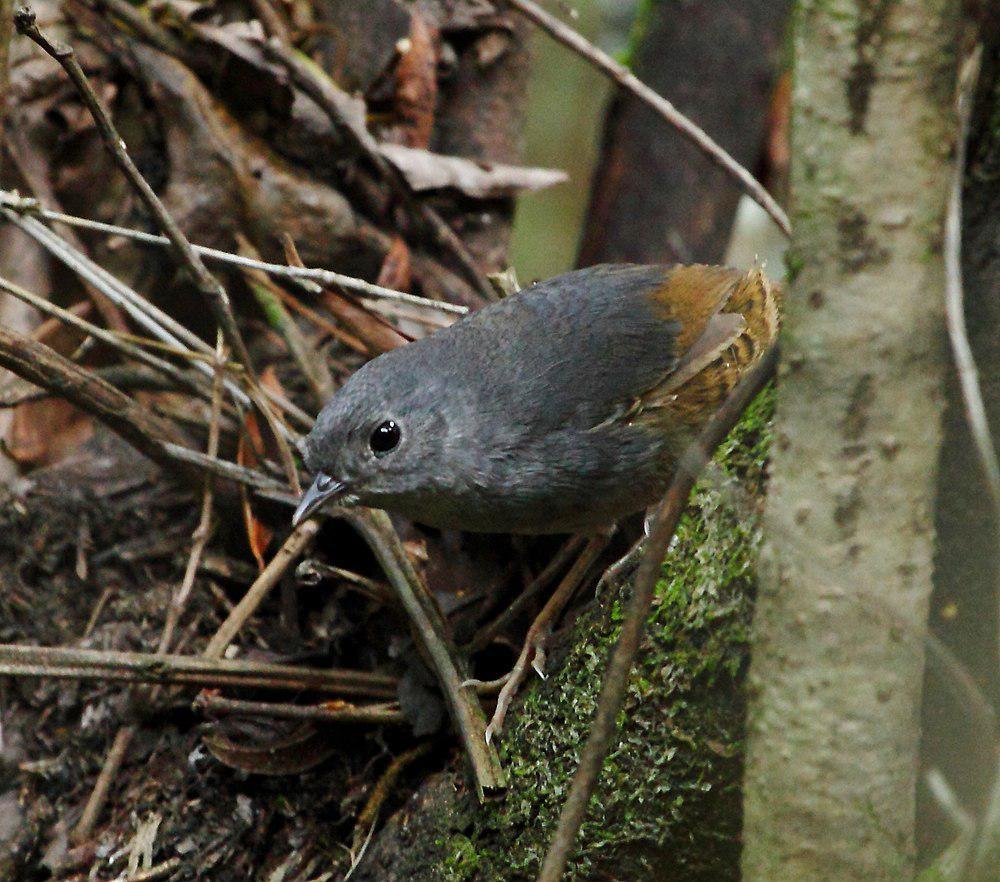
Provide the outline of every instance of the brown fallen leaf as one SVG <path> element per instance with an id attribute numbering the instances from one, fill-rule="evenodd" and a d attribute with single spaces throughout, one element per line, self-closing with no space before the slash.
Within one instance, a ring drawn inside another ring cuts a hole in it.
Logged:
<path id="1" fill-rule="evenodd" d="M 409 291 L 412 283 L 412 276 L 410 254 L 409 248 L 401 236 L 395 236 L 382 264 L 377 280 L 377 285 L 400 291 Z"/>
<path id="2" fill-rule="evenodd" d="M 248 411 L 239 436 L 236 455 L 237 463 L 248 468 L 259 468 L 267 453 L 267 446 L 256 411 Z M 274 532 L 255 515 L 249 494 L 245 486 L 240 486 L 242 509 L 249 547 L 261 571 L 266 565 L 265 554 Z M 273 365 L 268 365 L 260 375 L 261 385 L 265 388 L 284 394 Z"/>
<path id="3" fill-rule="evenodd" d="M 411 15 L 410 32 L 396 67 L 395 76 L 395 113 L 397 120 L 394 133 L 398 142 L 408 147 L 425 148 L 429 146 L 434 126 L 437 90 L 438 33 L 427 22 L 418 9 L 414 8 Z"/>
<path id="4" fill-rule="evenodd" d="M 47 398 L 43 400 L 26 402 L 14 408 L 5 440 L 6 453 L 21 466 L 33 467 L 56 463 L 93 435 L 93 424 L 90 417 L 60 398 Z M 37 327 L 32 336 L 64 355 L 70 355 L 83 339 L 80 333 L 55 319 L 49 319 Z M 86 301 L 72 306 L 70 311 L 79 316 L 89 314 L 92 304 Z"/>

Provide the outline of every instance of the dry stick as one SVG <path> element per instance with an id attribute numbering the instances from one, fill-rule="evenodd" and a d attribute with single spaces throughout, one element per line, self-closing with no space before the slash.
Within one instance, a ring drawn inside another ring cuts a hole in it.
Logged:
<path id="1" fill-rule="evenodd" d="M 321 408 L 334 392 L 334 383 L 328 368 L 320 353 L 313 348 L 285 307 L 280 296 L 278 286 L 263 271 L 244 269 L 244 276 L 268 323 L 282 338 L 290 355 L 297 365 L 308 385 L 316 405 Z M 251 243 L 244 235 L 237 233 L 237 243 L 241 252 L 256 258 L 257 254 Z"/>
<path id="2" fill-rule="evenodd" d="M 738 182 L 743 188 L 767 213 L 787 236 L 792 235 L 789 217 L 757 179 L 701 128 L 683 114 L 669 101 L 636 77 L 629 69 L 595 46 L 576 31 L 531 0 L 503 0 L 533 22 L 557 41 L 568 47 L 602 71 L 620 86 L 635 95 L 702 151 L 710 160 Z"/>
<path id="3" fill-rule="evenodd" d="M 206 658 L 221 658 L 231 642 L 243 625 L 256 610 L 296 558 L 314 538 L 319 528 L 319 522 L 311 518 L 295 529 L 289 536 L 210 640 L 202 654 Z"/>
<path id="4" fill-rule="evenodd" d="M 59 320 L 68 325 L 78 329 L 111 347 L 169 377 L 186 390 L 201 397 L 207 397 L 205 389 L 174 365 L 125 340 L 122 336 L 99 327 L 67 310 L 60 307 L 0 276 L 0 290 L 13 296 L 32 306 L 43 313 Z"/>
<path id="5" fill-rule="evenodd" d="M 80 94 L 95 122 L 97 130 L 105 145 L 133 188 L 170 241 L 178 263 L 187 270 L 198 291 L 207 300 L 217 324 L 222 330 L 229 345 L 247 373 L 251 396 L 271 430 L 290 484 L 298 491 L 298 473 L 285 436 L 287 432 L 270 407 L 262 390 L 246 345 L 240 332 L 225 288 L 208 270 L 200 257 L 129 156 L 125 143 L 90 84 L 71 47 L 63 43 L 50 41 L 37 27 L 35 13 L 28 7 L 23 7 L 15 13 L 15 24 L 19 33 L 29 38 L 60 64 Z"/>
<path id="6" fill-rule="evenodd" d="M 464 306 L 431 299 L 388 288 L 330 270 L 319 268 L 302 268 L 264 262 L 206 246 L 192 245 L 196 252 L 207 259 L 266 272 L 270 275 L 313 281 L 321 285 L 331 286 L 335 285 L 373 299 L 404 304 L 425 310 L 459 316 L 470 311 Z M 37 215 L 43 219 L 97 232 L 120 236 L 146 245 L 169 246 L 171 242 L 167 237 L 41 208 L 36 200 L 23 198 L 9 191 L 0 190 L 0 205 L 17 214 Z"/>
<path id="7" fill-rule="evenodd" d="M 487 742 L 501 731 L 508 708 L 527 675 L 529 661 L 540 677 L 544 677 L 544 667 L 545 659 L 544 642 L 556 618 L 580 586 L 590 567 L 611 541 L 611 533 L 591 537 L 575 562 L 529 628 L 519 657 L 501 689 L 493 716 L 485 732 Z"/>
<path id="8" fill-rule="evenodd" d="M 186 463 L 180 463 L 170 456 L 165 448 L 166 442 L 182 446 L 183 438 L 172 425 L 160 419 L 130 397 L 40 342 L 0 326 L 0 364 L 19 376 L 64 398 L 102 421 L 142 453 L 161 466 L 180 473 L 190 481 L 198 482 L 200 473 Z"/>
<path id="9" fill-rule="evenodd" d="M 164 654 L 170 649 L 177 625 L 190 597 L 197 571 L 210 536 L 214 494 L 214 476 L 206 472 L 199 522 L 192 536 L 193 542 L 181 584 L 171 601 L 157 650 L 157 654 Z M 218 331 L 216 347 L 216 371 L 212 397 L 212 405 L 207 446 L 207 456 L 217 458 L 219 446 L 222 387 L 226 351 L 221 330 Z"/>
<path id="10" fill-rule="evenodd" d="M 85 841 L 90 835 L 110 792 L 111 787 L 124 760 L 137 729 L 135 723 L 122 727 L 118 730 L 89 798 L 72 833 L 72 838 L 78 843 Z"/>
<path id="11" fill-rule="evenodd" d="M 432 745 L 431 742 L 424 742 L 395 757 L 380 777 L 373 788 L 369 797 L 357 818 L 351 850 L 352 862 L 350 868 L 344 877 L 345 882 L 350 878 L 362 860 L 378 821 L 380 811 L 402 773 L 406 767 L 429 752 Z"/>
<path id="12" fill-rule="evenodd" d="M 155 654 L 162 657 L 170 649 L 177 624 L 190 596 L 199 562 L 210 535 L 214 482 L 211 472 L 205 476 L 200 519 L 193 535 L 193 543 L 183 578 L 168 607 L 166 619 Z M 128 723 L 119 729 L 79 820 L 73 831 L 74 840 L 81 843 L 89 838 L 109 796 L 110 788 L 127 756 L 129 746 L 138 729 L 136 723 Z M 209 456 L 217 457 L 219 442 L 222 392 L 226 351 L 221 330 L 217 334 L 215 376 L 213 385 L 211 415 L 207 447 Z"/>
<path id="13" fill-rule="evenodd" d="M 101 421 L 162 468 L 182 478 L 188 483 L 201 487 L 205 471 L 248 485 L 258 495 L 293 507 L 297 497 L 282 483 L 261 472 L 213 458 L 186 446 L 176 428 L 91 372 L 68 360 L 40 342 L 0 327 L 0 365 L 26 380 L 64 398 Z"/>
<path id="14" fill-rule="evenodd" d="M 760 361 L 737 385 L 681 460 L 666 495 L 655 516 L 622 625 L 621 633 L 610 660 L 604 679 L 593 724 L 537 882 L 556 882 L 560 879 L 584 817 L 611 741 L 616 732 L 616 720 L 626 693 L 630 671 L 643 633 L 664 556 L 685 508 L 695 481 L 715 450 L 736 424 L 747 406 L 775 373 L 779 350 L 776 344 L 764 354 Z"/>
<path id="15" fill-rule="evenodd" d="M 288 23 L 278 8 L 272 6 L 270 0 L 251 0 L 255 12 L 268 35 L 286 45 L 291 45 L 292 41 L 291 31 Z"/>
<path id="16" fill-rule="evenodd" d="M 343 106 L 345 98 L 321 69 L 303 54 L 273 39 L 264 43 L 265 54 L 285 65 L 294 84 L 318 105 L 328 117 L 334 128 L 355 153 L 367 161 L 389 188 L 415 224 L 452 255 L 463 275 L 477 293 L 487 302 L 497 299 L 496 292 L 477 267 L 473 258 L 457 234 L 433 209 L 419 201 L 405 176 L 379 152 L 377 142 L 364 127 L 352 124 Z"/>
<path id="17" fill-rule="evenodd" d="M 22 216 L 4 203 L 0 208 L 0 213 L 34 239 L 85 281 L 104 294 L 158 339 L 177 349 L 176 354 L 192 360 L 191 353 L 184 353 L 185 343 L 192 350 L 205 356 L 205 362 L 192 361 L 195 368 L 211 377 L 212 347 L 188 329 L 137 292 L 130 288 L 35 218 Z M 263 393 L 304 426 L 311 426 L 314 418 L 272 390 L 264 388 Z M 232 380 L 226 379 L 226 388 L 241 405 L 251 405 L 251 398 Z M 295 434 L 278 424 L 283 434 L 294 440 Z"/>
<path id="18" fill-rule="evenodd" d="M 211 659 L 199 656 L 97 650 L 66 647 L 42 647 L 0 643 L 0 676 L 49 677 L 57 679 L 108 680 L 175 686 L 268 688 L 295 691 L 308 690 L 343 696 L 359 696 L 390 700 L 396 697 L 397 679 L 391 676 L 347 669 L 306 668 L 294 665 L 267 663 L 242 659 Z"/>
<path id="19" fill-rule="evenodd" d="M 15 22 L 18 32 L 32 40 L 47 54 L 59 63 L 79 93 L 93 118 L 100 137 L 130 184 L 170 241 L 178 261 L 188 272 L 200 293 L 209 304 L 218 325 L 223 329 L 227 342 L 250 376 L 254 376 L 252 361 L 236 323 L 226 290 L 210 273 L 178 225 L 135 165 L 128 153 L 124 142 L 90 84 L 71 47 L 66 44 L 49 40 L 38 28 L 34 12 L 28 7 L 22 7 L 15 14 Z"/>
<path id="20" fill-rule="evenodd" d="M 266 702 L 231 699 L 202 692 L 193 701 L 192 708 L 214 715 L 244 715 L 334 723 L 386 724 L 398 725 L 406 723 L 406 717 L 398 708 L 383 704 L 364 706 L 336 702 L 326 705 L 308 706 L 277 702 Z"/>
<path id="21" fill-rule="evenodd" d="M 156 882 L 161 879 L 167 878 L 180 868 L 182 862 L 180 856 L 175 856 L 167 860 L 148 869 L 139 871 L 130 875 L 120 878 L 117 882 Z"/>
<path id="22" fill-rule="evenodd" d="M 413 567 L 387 515 L 381 510 L 344 511 L 342 515 L 356 528 L 374 553 L 412 624 L 415 636 L 426 656 L 430 660 L 442 689 L 448 709 L 472 769 L 477 795 L 482 802 L 487 794 L 506 787 L 507 779 L 494 746 L 486 742 L 486 719 L 474 689 L 467 688 L 464 668 L 447 634 L 447 627 L 439 609 L 427 591 Z"/>

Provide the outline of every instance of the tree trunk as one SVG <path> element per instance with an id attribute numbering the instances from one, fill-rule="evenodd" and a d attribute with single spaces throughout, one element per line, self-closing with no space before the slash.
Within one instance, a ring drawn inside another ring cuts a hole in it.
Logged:
<path id="1" fill-rule="evenodd" d="M 687 141 L 668 129 L 663 120 L 635 97 L 619 93 L 608 110 L 600 162 L 594 177 L 587 222 L 578 260 L 584 266 L 604 261 L 716 263 L 724 258 L 741 192 L 739 186 Z M 752 170 L 762 168 L 768 115 L 778 54 L 791 0 L 696 0 L 682 5 L 666 2 L 644 3 L 635 30 L 642 37 L 632 60 L 635 73 L 699 124 L 742 164 Z"/>
<path id="2" fill-rule="evenodd" d="M 792 193 L 796 234 L 787 311 L 771 490 L 765 520 L 767 543 L 752 644 L 752 696 L 745 796 L 745 880 L 899 880 L 912 876 L 915 772 L 924 641 L 932 570 L 932 498 L 941 437 L 940 420 L 944 372 L 941 231 L 950 167 L 957 4 L 944 0 L 883 0 L 877 3 L 803 0 L 796 15 Z"/>

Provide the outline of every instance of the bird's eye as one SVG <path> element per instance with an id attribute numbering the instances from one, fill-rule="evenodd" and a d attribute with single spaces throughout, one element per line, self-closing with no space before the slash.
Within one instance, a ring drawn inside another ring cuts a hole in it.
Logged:
<path id="1" fill-rule="evenodd" d="M 370 448 L 376 456 L 382 456 L 388 453 L 398 445 L 401 437 L 401 431 L 397 423 L 392 420 L 385 420 L 377 426 L 370 438 Z"/>

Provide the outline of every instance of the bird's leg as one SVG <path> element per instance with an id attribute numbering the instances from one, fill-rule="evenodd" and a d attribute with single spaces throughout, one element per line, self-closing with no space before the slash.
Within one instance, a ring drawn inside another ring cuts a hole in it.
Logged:
<path id="1" fill-rule="evenodd" d="M 595 598 L 599 598 L 609 585 L 616 586 L 621 578 L 637 564 L 641 556 L 642 548 L 651 531 L 651 524 L 657 510 L 655 506 L 648 509 L 643 519 L 643 533 L 623 556 L 610 565 L 601 576 L 595 588 Z"/>
<path id="2" fill-rule="evenodd" d="M 609 566 L 601 576 L 595 588 L 595 597 L 600 598 L 606 587 L 617 585 L 622 577 L 638 563 L 648 532 L 635 542 L 624 555 Z"/>
<path id="3" fill-rule="evenodd" d="M 521 652 L 498 697 L 496 709 L 486 731 L 486 738 L 488 742 L 501 731 L 506 712 L 527 675 L 529 660 L 538 675 L 544 679 L 545 650 L 544 644 L 550 633 L 552 626 L 583 580 L 592 564 L 610 542 L 613 530 L 590 537 L 576 561 L 564 577 L 528 630 Z"/>

